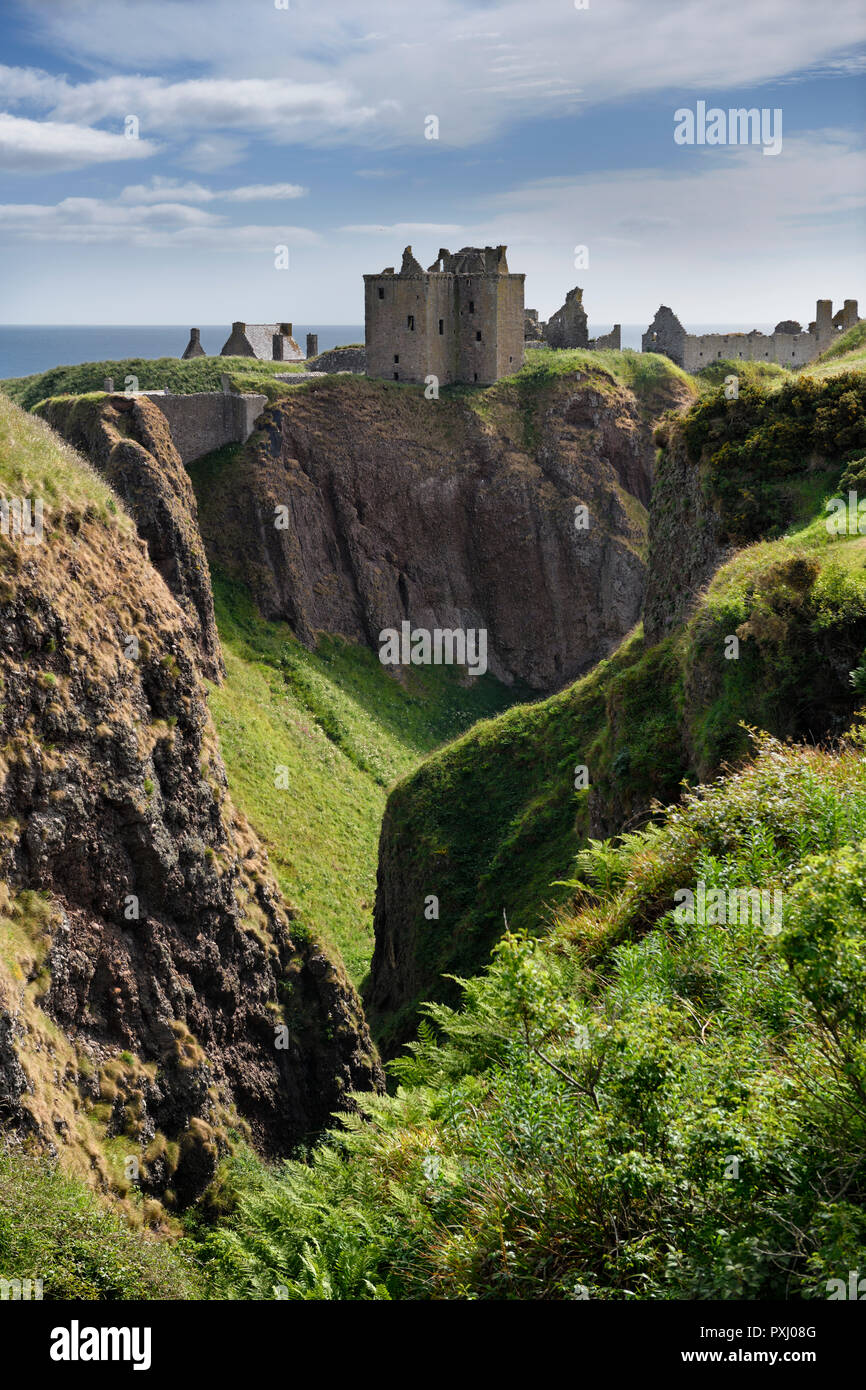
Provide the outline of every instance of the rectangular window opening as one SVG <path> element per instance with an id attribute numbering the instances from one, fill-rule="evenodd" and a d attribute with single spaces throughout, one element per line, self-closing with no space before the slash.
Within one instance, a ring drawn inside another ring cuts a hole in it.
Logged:
<path id="1" fill-rule="evenodd" d="M 407 315 L 407 327 L 410 331 L 414 331 L 414 315 Z"/>

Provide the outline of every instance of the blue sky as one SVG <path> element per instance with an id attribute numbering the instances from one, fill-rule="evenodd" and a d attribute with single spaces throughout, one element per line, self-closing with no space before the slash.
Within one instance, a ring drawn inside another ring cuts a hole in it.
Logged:
<path id="1" fill-rule="evenodd" d="M 808 323 L 817 297 L 865 299 L 864 264 L 866 10 L 860 0 L 739 0 L 717 7 L 700 0 L 592 0 L 580 11 L 571 0 L 523 0 L 519 3 L 369 0 L 249 0 L 4 0 L 0 80 L 0 302 L 5 323 L 227 323 L 231 320 L 352 323 L 363 319 L 362 273 L 398 263 L 407 242 L 426 265 L 442 246 L 507 242 L 510 268 L 526 272 L 526 301 L 547 316 L 576 282 L 583 285 L 591 323 L 648 322 L 660 302 L 670 304 L 685 322 L 764 323 L 791 316 Z M 775 158 L 756 146 L 680 146 L 673 141 L 674 111 L 701 101 L 715 107 L 781 108 L 784 145 Z M 289 269 L 275 267 L 275 247 L 289 247 Z M 589 266 L 574 269 L 576 245 L 589 248 Z M 429 115 L 439 118 L 439 139 L 424 138 Z M 123 133 L 133 115 L 139 138 Z"/>

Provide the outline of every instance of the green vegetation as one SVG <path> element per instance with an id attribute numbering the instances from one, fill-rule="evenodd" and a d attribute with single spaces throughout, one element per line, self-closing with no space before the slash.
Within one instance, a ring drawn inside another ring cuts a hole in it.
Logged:
<path id="1" fill-rule="evenodd" d="M 505 709 L 517 694 L 488 679 L 464 689 L 444 671 L 413 671 L 398 685 L 369 652 L 331 638 L 307 652 L 283 625 L 262 622 L 244 590 L 216 574 L 215 601 L 229 678 L 209 691 L 234 797 L 269 846 L 279 880 L 306 922 L 338 942 L 356 981 L 367 967 L 376 839 L 388 789 L 382 881 L 399 865 L 401 900 L 419 903 L 402 944 L 415 975 L 404 1006 L 372 1021 L 387 1047 L 415 1038 L 391 1065 L 392 1095 L 363 1097 L 313 1151 L 272 1167 L 245 1151 L 225 1160 L 208 1195 L 187 1218 L 189 1237 L 173 1253 L 123 1231 L 66 1178 L 20 1157 L 0 1161 L 0 1264 L 10 1276 L 43 1275 L 58 1297 L 178 1297 L 330 1299 L 817 1299 L 866 1264 L 866 730 L 866 543 L 858 532 L 828 532 L 825 500 L 866 486 L 866 388 L 850 364 L 864 342 L 855 335 L 813 372 L 743 371 L 739 401 L 727 402 L 710 374 L 685 420 L 662 426 L 660 470 L 677 449 L 689 462 L 722 541 L 743 547 L 718 569 L 688 620 L 652 647 L 638 630 L 583 680 L 545 701 Z M 518 377 L 474 398 L 478 409 L 518 407 L 527 433 L 559 363 L 538 358 Z M 11 965 L 26 957 L 35 990 L 48 910 L 35 896 L 10 916 Z M 618 369 L 638 372 L 645 405 L 671 383 L 670 363 L 648 358 Z M 225 450 L 201 463 L 199 490 L 232 462 Z M 423 920 L 426 893 L 439 895 L 440 920 Z M 712 907 L 690 918 L 681 909 L 688 894 Z M 29 1202 L 48 1215 L 22 1231 Z M 601 390 L 613 369 L 592 355 Z M 738 660 L 724 659 L 732 636 L 739 641 Z"/>
<path id="2" fill-rule="evenodd" d="M 0 492 L 6 498 L 30 499 L 32 508 L 38 498 L 43 500 L 43 527 L 50 532 L 51 522 L 60 514 L 77 514 L 79 520 L 89 517 L 131 532 L 132 525 L 111 489 L 76 451 L 64 443 L 39 419 L 21 412 L 0 392 Z"/>
<path id="3" fill-rule="evenodd" d="M 397 785 L 389 801 L 383 844 L 386 866 L 399 866 L 402 904 L 416 904 L 401 920 L 401 930 L 411 932 L 417 991 L 396 1010 L 370 1018 L 381 1046 L 391 1049 L 410 1035 L 424 999 L 457 1002 L 457 987 L 449 976 L 476 973 L 502 932 L 503 911 L 513 929 L 536 931 L 553 922 L 565 897 L 561 869 L 587 837 L 644 821 L 654 799 L 666 804 L 676 798 L 681 780 L 702 781 L 748 751 L 742 721 L 782 736 L 821 738 L 846 727 L 858 696 L 849 674 L 859 666 L 866 641 L 866 558 L 860 536 L 831 537 L 824 523 L 824 499 L 840 487 L 856 486 L 865 439 L 866 377 L 849 374 L 819 384 L 802 378 L 765 397 L 752 388 L 730 403 L 719 392 L 696 403 L 679 424 L 664 425 L 662 443 L 679 431 L 719 515 L 721 530 L 749 540 L 762 515 L 771 534 L 790 515 L 810 517 L 787 536 L 752 545 L 720 569 L 689 623 L 652 647 L 636 632 L 609 658 L 569 690 L 476 727 Z M 429 892 L 440 897 L 440 920 L 426 921 L 422 907 Z M 730 635 L 740 641 L 739 660 L 723 658 Z M 587 767 L 589 787 L 576 786 L 575 772 Z"/>
<path id="4" fill-rule="evenodd" d="M 305 370 L 306 363 L 263 362 L 253 358 L 209 356 L 184 361 L 178 358 L 144 359 L 138 358 L 60 366 L 28 376 L 0 381 L 0 390 L 27 410 L 48 397 L 103 392 L 105 378 L 112 378 L 116 390 L 123 392 L 127 376 L 135 376 L 140 390 L 160 390 L 167 387 L 172 393 L 179 394 L 221 390 L 222 375 L 228 375 L 233 387 L 238 390 L 279 393 L 284 387 L 273 379 L 276 375 Z"/>
<path id="5" fill-rule="evenodd" d="M 489 674 L 464 687 L 453 670 L 444 667 L 412 668 L 403 684 L 392 678 L 371 651 L 335 638 L 323 638 L 315 654 L 299 644 L 286 624 L 263 622 L 244 589 L 217 573 L 213 583 L 216 615 L 227 671 L 224 685 L 210 688 L 209 698 L 234 799 L 268 847 L 272 865 L 287 899 L 298 909 L 300 924 L 321 931 L 341 952 L 351 977 L 358 983 L 366 973 L 372 948 L 372 919 L 378 837 L 388 785 L 411 770 L 427 753 L 458 735 L 479 718 L 498 712 L 528 692 L 504 687 Z M 211 456 L 195 484 L 220 462 Z"/>
<path id="6" fill-rule="evenodd" d="M 840 335 L 835 343 L 818 358 L 821 363 L 826 363 L 842 357 L 846 357 L 850 354 L 858 353 L 866 348 L 866 320 L 863 320 Z"/>
<path id="7" fill-rule="evenodd" d="M 791 496 L 809 468 L 849 463 L 866 453 L 866 374 L 847 371 L 822 381 L 800 376 L 786 381 L 777 390 L 761 391 L 755 384 L 742 389 L 737 400 L 728 401 L 720 390 L 700 401 L 684 419 L 682 431 L 691 462 L 703 465 L 706 491 L 722 517 L 722 538 L 745 544 L 791 523 Z"/>
<path id="8" fill-rule="evenodd" d="M 224 1220 L 198 1238 L 218 1296 L 317 1299 L 449 1298 L 466 1299 L 826 1299 L 829 1279 L 846 1279 L 866 1258 L 866 855 L 858 845 L 866 830 L 864 743 L 859 735 L 832 753 L 787 746 L 763 736 L 752 765 L 689 796 L 659 824 L 581 854 L 571 909 L 544 939 L 513 932 L 503 937 L 485 974 L 461 984 L 462 1009 L 430 1006 L 418 1040 L 393 1068 L 401 1087 L 391 1099 L 358 1098 L 365 1118 L 348 1119 L 310 1159 L 267 1171 L 249 1156 L 228 1166 L 223 1177 Z M 736 905 L 721 922 L 679 919 L 674 906 L 702 884 Z M 781 896 L 782 923 L 735 894 L 756 887 Z"/>
<path id="9" fill-rule="evenodd" d="M 67 1175 L 47 1158 L 11 1149 L 0 1149 L 0 1279 L 42 1279 L 44 1300 L 160 1300 L 203 1298 L 205 1284 L 188 1252 L 131 1229 L 120 1215 L 112 1211 L 82 1181 Z"/>

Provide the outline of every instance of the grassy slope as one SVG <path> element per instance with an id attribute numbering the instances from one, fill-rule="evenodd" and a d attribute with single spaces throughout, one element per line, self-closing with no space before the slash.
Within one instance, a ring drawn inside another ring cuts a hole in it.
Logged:
<path id="1" fill-rule="evenodd" d="M 288 901 L 340 950 L 352 979 L 359 983 L 366 972 L 372 947 L 372 913 L 379 828 L 389 784 L 415 767 L 425 754 L 458 735 L 478 719 L 500 711 L 527 692 L 505 687 L 488 675 L 464 688 L 446 668 L 412 669 L 404 686 L 391 678 L 371 651 L 338 639 L 323 639 L 315 654 L 299 644 L 286 624 L 263 622 L 244 590 L 217 574 L 214 583 L 215 609 L 227 670 L 224 686 L 210 688 L 209 703 L 216 723 L 233 797 L 268 847 L 272 864 Z M 276 765 L 287 768 L 288 790 L 275 784 Z"/>
<path id="2" fill-rule="evenodd" d="M 542 940 L 508 934 L 485 973 L 465 984 L 459 1012 L 433 1006 L 420 1040 L 395 1068 L 402 1087 L 391 1097 L 360 1101 L 364 1114 L 332 1134 L 309 1164 L 291 1162 L 269 1172 L 247 1156 L 224 1172 L 224 1222 L 202 1235 L 202 1256 L 222 1296 L 265 1298 L 279 1282 L 294 1299 L 823 1299 L 866 1259 L 866 1169 L 864 1135 L 866 941 L 864 907 L 866 788 L 862 731 L 834 751 L 788 747 L 764 736 L 753 764 L 690 797 L 651 831 L 585 853 L 575 908 Z M 683 921 L 671 909 L 702 882 L 723 895 L 725 916 Z M 764 890 L 782 914 L 761 919 L 730 905 L 730 892 Z"/>
<path id="3" fill-rule="evenodd" d="M 183 360 L 174 358 L 148 359 L 130 359 L 60 366 L 28 376 L 0 381 L 0 390 L 27 410 L 48 397 L 63 395 L 78 395 L 102 391 L 106 377 L 113 378 L 116 390 L 123 391 L 126 376 L 136 376 L 140 390 L 159 390 L 166 387 L 175 394 L 221 390 L 221 377 L 227 374 L 237 389 L 257 390 L 269 393 L 271 388 L 281 388 L 281 384 L 274 381 L 275 374 L 305 370 L 306 363 L 263 362 L 245 357 L 226 358 L 215 356 Z"/>
<path id="4" fill-rule="evenodd" d="M 841 464 L 796 478 L 790 490 L 792 511 L 815 519 L 784 536 L 747 547 L 719 571 L 690 623 L 649 649 L 639 631 L 574 687 L 530 707 L 516 707 L 434 756 L 394 789 L 387 812 L 391 862 L 400 865 L 403 899 L 423 905 L 425 893 L 437 892 L 442 906 L 440 921 L 425 923 L 420 907 L 414 915 L 418 958 L 427 981 L 421 996 L 390 1017 L 373 1019 L 380 1042 L 387 1044 L 404 1032 L 425 992 L 456 1000 L 458 987 L 440 977 L 477 971 L 501 932 L 504 910 L 512 929 L 533 929 L 554 919 L 569 890 L 555 884 L 591 828 L 591 800 L 600 819 L 626 826 L 642 823 L 650 800 L 672 801 L 682 780 L 710 776 L 724 761 L 743 757 L 749 741 L 742 722 L 785 735 L 822 735 L 843 726 L 859 698 L 847 680 L 866 644 L 866 539 L 829 536 L 823 521 L 823 500 L 836 492 L 842 468 Z M 740 660 L 723 660 L 726 637 L 741 632 Z M 574 790 L 574 768 L 588 766 L 591 788 Z"/>

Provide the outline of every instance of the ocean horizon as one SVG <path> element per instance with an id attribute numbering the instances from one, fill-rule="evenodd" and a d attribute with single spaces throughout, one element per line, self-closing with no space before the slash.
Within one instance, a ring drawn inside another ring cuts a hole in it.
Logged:
<path id="1" fill-rule="evenodd" d="M 30 375 L 59 366 L 75 365 L 91 361 L 113 361 L 137 358 L 181 357 L 189 339 L 189 325 L 0 325 L 0 379 Z M 308 331 L 317 334 L 319 351 L 364 340 L 364 324 L 299 324 L 294 325 L 293 335 L 303 351 Z M 201 325 L 201 341 L 207 355 L 217 355 L 230 332 L 230 325 Z M 750 324 L 746 330 L 739 325 L 713 323 L 686 324 L 687 331 L 694 333 L 718 333 L 744 331 L 755 328 L 763 332 L 772 332 L 773 324 Z M 639 350 L 646 325 L 626 324 L 622 326 L 622 346 Z M 609 332 L 613 324 L 590 324 L 589 331 L 592 337 Z"/>

